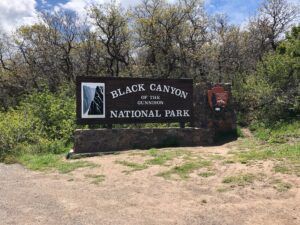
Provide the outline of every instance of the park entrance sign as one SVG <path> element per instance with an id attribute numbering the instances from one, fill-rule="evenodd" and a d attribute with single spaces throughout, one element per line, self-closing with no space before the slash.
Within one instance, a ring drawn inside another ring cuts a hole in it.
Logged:
<path id="1" fill-rule="evenodd" d="M 193 83 L 192 79 L 158 79 L 136 78 L 93 77 L 81 77 L 77 77 L 76 83 L 77 85 L 77 124 L 109 124 L 132 123 L 138 123 L 175 122 L 192 122 L 193 116 Z"/>
<path id="2" fill-rule="evenodd" d="M 84 77 L 77 77 L 77 122 L 80 124 L 104 124 L 103 128 L 77 129 L 74 134 L 74 153 L 84 153 L 111 152 L 135 149 L 149 149 L 154 147 L 195 146 L 209 145 L 213 144 L 218 134 L 227 133 L 231 132 L 236 133 L 236 118 L 234 109 L 231 100 L 230 85 L 224 84 L 215 85 L 205 82 L 200 82 L 193 85 L 192 79 L 157 79 L 135 78 L 87 77 Z M 111 124 L 132 123 L 149 123 L 160 122 L 179 122 L 180 127 L 155 127 L 141 128 L 133 127 L 121 128 Z M 186 122 L 191 122 L 188 126 L 184 126 Z M 221 110 L 216 109 L 221 106 Z"/>

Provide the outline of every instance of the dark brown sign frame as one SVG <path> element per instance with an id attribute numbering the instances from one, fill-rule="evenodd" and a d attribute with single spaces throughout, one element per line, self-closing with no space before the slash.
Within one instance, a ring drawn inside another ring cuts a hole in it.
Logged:
<path id="1" fill-rule="evenodd" d="M 76 112 L 78 124 L 113 124 L 136 123 L 150 123 L 177 122 L 182 123 L 189 122 L 193 122 L 193 79 L 163 79 L 141 78 L 96 77 L 84 76 L 80 76 L 76 78 Z M 99 93 L 98 98 L 95 95 L 91 104 L 92 89 L 95 91 L 92 93 Z M 94 104 L 93 102 L 98 103 L 97 99 L 102 102 L 102 107 L 97 107 L 101 104 Z M 142 117 L 138 117 L 141 113 Z M 93 115 L 94 112 L 98 115 Z"/>

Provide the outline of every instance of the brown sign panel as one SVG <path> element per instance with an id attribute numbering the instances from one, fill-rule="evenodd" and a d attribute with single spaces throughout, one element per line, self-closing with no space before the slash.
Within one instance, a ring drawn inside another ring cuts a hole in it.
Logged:
<path id="1" fill-rule="evenodd" d="M 193 83 L 192 79 L 158 79 L 136 78 L 91 77 L 77 77 L 76 81 L 77 87 L 77 122 L 80 124 L 109 124 L 151 122 L 149 123 L 162 122 L 191 122 L 193 115 Z"/>
<path id="2" fill-rule="evenodd" d="M 208 101 L 210 106 L 212 110 L 216 112 L 220 112 L 224 110 L 228 102 L 228 96 L 229 96 L 227 91 L 225 91 L 223 87 L 219 85 L 217 85 L 210 90 L 208 90 Z"/>

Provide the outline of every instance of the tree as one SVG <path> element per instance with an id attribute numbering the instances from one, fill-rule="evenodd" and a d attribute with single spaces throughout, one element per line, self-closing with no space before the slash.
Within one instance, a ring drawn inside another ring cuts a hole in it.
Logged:
<path id="1" fill-rule="evenodd" d="M 298 14 L 299 9 L 294 5 L 288 3 L 287 0 L 266 0 L 261 4 L 258 15 L 250 22 L 249 26 L 250 36 L 250 45 L 253 50 L 253 55 L 260 60 L 262 59 L 263 55 L 267 52 L 271 50 L 275 51 L 278 44 L 280 40 L 284 35 L 284 34 L 290 27 L 293 22 L 296 18 Z"/>
<path id="2" fill-rule="evenodd" d="M 171 4 L 162 0 L 145 0 L 134 9 L 135 27 L 139 61 L 144 70 L 145 75 L 168 77 L 190 77 L 199 75 L 200 61 L 199 52 L 207 41 L 208 37 L 207 33 L 208 21 L 206 14 L 204 13 L 202 1 L 195 0 L 189 1 L 180 1 L 175 4 Z"/>
<path id="3" fill-rule="evenodd" d="M 299 65 L 300 59 L 300 54 L 299 50 L 300 42 L 300 28 L 299 26 L 292 29 L 291 33 L 287 34 L 287 39 L 281 42 L 277 48 L 275 53 L 270 53 L 264 57 L 262 61 L 257 66 L 257 71 L 248 77 L 243 85 L 240 86 L 241 90 L 238 97 L 240 102 L 243 104 L 242 108 L 247 109 L 248 113 L 256 115 L 259 119 L 269 123 L 272 123 L 277 120 L 286 120 L 296 118 L 300 113 L 300 69 Z"/>
<path id="4" fill-rule="evenodd" d="M 96 5 L 92 6 L 90 10 L 90 17 L 92 18 L 97 30 L 96 34 L 99 40 L 105 48 L 106 52 L 105 59 L 107 71 L 110 76 L 119 76 L 121 70 L 126 68 L 129 66 L 130 58 L 130 46 L 131 42 L 130 38 L 130 33 L 128 23 L 128 17 L 116 3 L 113 2 L 109 4 Z"/>
<path id="5" fill-rule="evenodd" d="M 78 20 L 76 15 L 67 11 L 59 11 L 54 14 L 46 13 L 42 13 L 40 17 L 40 22 L 31 26 L 24 26 L 18 29 L 15 39 L 16 39 L 16 43 L 19 49 L 19 53 L 22 57 L 21 63 L 22 63 L 28 71 L 27 76 L 31 77 L 34 88 L 40 88 L 47 83 L 47 85 L 52 92 L 56 91 L 60 83 L 65 81 L 74 82 L 75 78 L 73 59 L 72 54 L 75 48 L 75 46 L 79 33 Z"/>

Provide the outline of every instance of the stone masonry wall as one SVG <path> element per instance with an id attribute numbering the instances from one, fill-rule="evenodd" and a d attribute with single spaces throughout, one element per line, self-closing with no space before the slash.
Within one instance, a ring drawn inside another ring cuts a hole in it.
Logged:
<path id="1" fill-rule="evenodd" d="M 214 136 L 213 133 L 210 129 L 196 128 L 157 128 L 153 129 L 101 129 L 75 130 L 75 144 L 74 149 L 75 153 L 107 152 L 134 149 L 147 149 L 155 147 L 166 147 L 189 146 L 195 146 L 212 145 Z"/>

